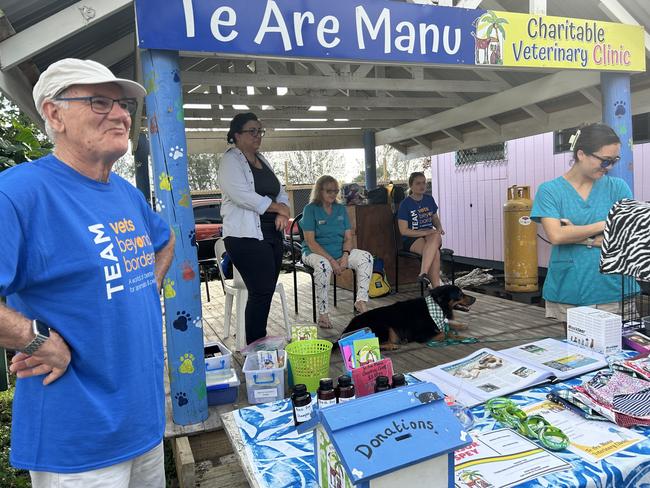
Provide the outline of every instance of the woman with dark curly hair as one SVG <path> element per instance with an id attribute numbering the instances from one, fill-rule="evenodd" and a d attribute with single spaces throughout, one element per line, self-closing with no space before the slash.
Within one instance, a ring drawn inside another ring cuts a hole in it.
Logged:
<path id="1" fill-rule="evenodd" d="M 224 242 L 228 255 L 241 275 L 248 290 L 248 300 L 245 314 L 246 342 L 249 343 L 266 336 L 267 319 L 280 270 L 283 249 L 282 232 L 288 221 L 290 214 L 288 197 L 270 165 L 259 150 L 265 131 L 255 113 L 239 113 L 232 119 L 227 137 L 228 143 L 235 145 L 226 151 L 220 164 L 218 179 L 223 198 L 221 208 Z"/>

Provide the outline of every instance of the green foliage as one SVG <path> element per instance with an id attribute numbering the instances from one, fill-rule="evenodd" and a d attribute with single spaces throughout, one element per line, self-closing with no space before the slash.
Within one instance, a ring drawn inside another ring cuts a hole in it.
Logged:
<path id="1" fill-rule="evenodd" d="M 28 471 L 17 470 L 10 466 L 9 462 L 12 409 L 12 403 L 14 391 L 13 385 L 10 385 L 9 390 L 0 393 L 0 486 L 4 488 L 27 488 L 31 487 L 31 483 Z"/>
<path id="2" fill-rule="evenodd" d="M 51 151 L 52 145 L 33 123 L 6 99 L 0 96 L 0 172 L 17 164 L 44 156 Z"/>

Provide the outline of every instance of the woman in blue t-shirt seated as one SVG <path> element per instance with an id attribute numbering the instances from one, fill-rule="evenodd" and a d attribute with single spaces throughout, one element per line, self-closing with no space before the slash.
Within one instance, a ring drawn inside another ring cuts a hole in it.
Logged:
<path id="1" fill-rule="evenodd" d="M 440 286 L 440 249 L 442 242 L 441 237 L 444 233 L 437 211 L 438 207 L 433 197 L 426 194 L 426 178 L 423 172 L 413 172 L 409 178 L 409 195 L 401 203 L 397 214 L 399 230 L 402 237 L 403 249 L 418 254 L 422 256 L 420 273 L 417 280 L 430 288 Z"/>
<path id="2" fill-rule="evenodd" d="M 346 268 L 355 269 L 357 281 L 357 299 L 354 306 L 357 312 L 367 312 L 368 289 L 373 267 L 373 259 L 371 254 L 365 251 L 353 248 L 352 230 L 348 217 L 346 207 L 338 202 L 339 186 L 337 180 L 331 176 L 325 174 L 317 180 L 312 190 L 310 202 L 304 209 L 300 225 L 304 235 L 302 261 L 314 269 L 314 277 L 317 307 L 319 316 L 318 325 L 324 328 L 332 328 L 328 310 L 328 293 L 331 274 L 340 275 Z"/>

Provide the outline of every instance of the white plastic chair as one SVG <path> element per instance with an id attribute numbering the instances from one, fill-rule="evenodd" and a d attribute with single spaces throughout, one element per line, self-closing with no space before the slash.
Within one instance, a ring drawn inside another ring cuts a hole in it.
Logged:
<path id="1" fill-rule="evenodd" d="M 238 352 L 246 346 L 245 317 L 245 310 L 248 297 L 248 292 L 245 284 L 239 272 L 233 264 L 233 279 L 225 279 L 223 270 L 221 266 L 221 257 L 226 251 L 223 239 L 219 238 L 215 243 L 215 254 L 220 277 L 226 297 L 224 316 L 224 324 L 225 338 L 230 337 L 233 302 L 234 298 L 236 310 L 236 337 L 235 348 Z M 282 308 L 287 340 L 289 340 L 291 332 L 289 322 L 286 295 L 282 283 L 276 283 L 275 293 L 279 294 Z"/>

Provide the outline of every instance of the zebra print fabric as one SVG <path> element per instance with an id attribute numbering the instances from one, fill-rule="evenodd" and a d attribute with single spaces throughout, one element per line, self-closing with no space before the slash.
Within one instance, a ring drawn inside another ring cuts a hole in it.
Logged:
<path id="1" fill-rule="evenodd" d="M 600 271 L 605 274 L 619 274 L 633 276 L 638 280 L 650 282 L 650 203 L 628 199 L 624 199 L 614 204 L 607 217 L 600 259 Z"/>

